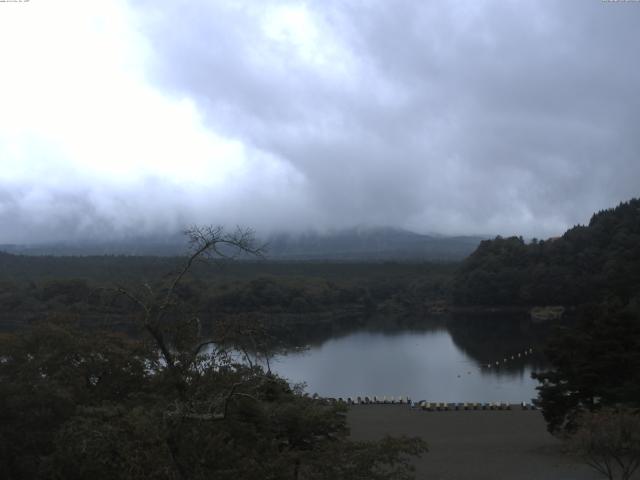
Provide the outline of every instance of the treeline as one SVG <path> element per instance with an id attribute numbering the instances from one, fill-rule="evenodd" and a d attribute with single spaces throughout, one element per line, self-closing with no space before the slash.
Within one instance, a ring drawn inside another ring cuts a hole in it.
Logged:
<path id="1" fill-rule="evenodd" d="M 556 328 L 545 349 L 548 369 L 533 375 L 540 381 L 538 402 L 551 432 L 571 434 L 585 427 L 582 422 L 586 413 L 608 408 L 614 412 L 612 423 L 604 427 L 615 428 L 617 409 L 631 408 L 636 413 L 640 407 L 640 273 L 640 199 L 633 199 L 614 208 L 595 213 L 587 226 L 576 226 L 558 238 L 526 243 L 522 237 L 500 238 L 482 242 L 476 251 L 461 264 L 454 281 L 452 295 L 455 302 L 460 305 L 513 306 L 555 305 L 572 306 L 571 322 L 566 322 Z"/>
<path id="2" fill-rule="evenodd" d="M 87 314 L 50 319 L 0 336 L 0 478 L 15 479 L 210 479 L 405 479 L 413 478 L 411 458 L 428 450 L 420 438 L 387 438 L 372 442 L 351 441 L 344 406 L 305 394 L 301 386 L 293 386 L 257 361 L 274 353 L 259 319 L 240 313 L 230 322 L 216 322 L 204 336 L 200 321 L 188 311 L 204 302 L 219 302 L 211 306 L 223 311 L 262 308 L 273 311 L 298 303 L 296 299 L 310 293 L 313 281 L 285 286 L 283 279 L 243 279 L 231 293 L 227 286 L 216 296 L 202 295 L 220 287 L 216 282 L 192 275 L 194 262 L 210 251 L 216 253 L 218 244 L 232 244 L 251 254 L 251 245 L 241 236 L 229 236 L 219 229 L 194 229 L 194 250 L 177 272 L 135 286 L 92 284 L 86 279 L 28 280 L 23 285 L 7 281 L 4 300 L 18 300 L 13 309 L 24 308 L 21 295 L 61 313 L 66 308 L 101 310 L 108 306 L 137 315 L 134 334 L 86 328 Z M 346 286 L 336 288 L 336 301 L 351 302 L 360 294 Z M 333 287 L 325 280 L 318 290 L 324 294 Z"/>
<path id="3" fill-rule="evenodd" d="M 612 209 L 604 210 L 594 214 L 587 226 L 575 226 L 558 238 L 525 242 L 522 237 L 498 238 L 481 242 L 477 250 L 464 261 L 456 275 L 452 292 L 454 303 L 461 305 L 579 305 L 584 303 L 598 301 L 616 302 L 625 305 L 632 301 L 640 302 L 640 199 L 633 199 Z"/>
<path id="4" fill-rule="evenodd" d="M 456 265 L 437 263 L 373 263 L 232 261 L 214 265 L 197 264 L 176 292 L 183 306 L 206 320 L 241 314 L 257 314 L 281 326 L 285 323 L 301 324 L 301 317 L 308 324 L 322 319 L 343 318 L 347 315 L 366 317 L 378 311 L 418 311 L 430 302 L 447 300 L 450 289 L 450 284 Z M 131 300 L 118 293 L 118 285 L 131 289 L 158 289 L 169 272 L 177 270 L 181 258 L 127 257 L 34 257 L 0 254 L 0 297 L 0 323 L 19 324 L 53 315 L 70 314 L 87 322 L 132 314 L 138 310 Z"/>

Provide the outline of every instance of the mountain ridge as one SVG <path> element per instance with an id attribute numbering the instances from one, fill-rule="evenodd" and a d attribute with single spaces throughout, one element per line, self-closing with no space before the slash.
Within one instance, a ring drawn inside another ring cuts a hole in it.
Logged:
<path id="1" fill-rule="evenodd" d="M 479 243 L 488 237 L 474 236 L 447 236 L 435 234 L 427 235 L 391 227 L 361 227 L 361 226 L 327 232 L 277 233 L 257 238 L 257 242 L 266 246 L 265 258 L 276 260 L 438 260 L 450 261 L 463 259 L 476 249 Z M 0 245 L 0 250 L 11 254 L 69 256 L 108 255 L 157 256 L 174 256 L 183 254 L 187 249 L 186 239 L 182 235 L 174 234 L 160 237 L 142 237 L 125 239 L 118 241 L 92 241 L 73 243 L 42 243 L 27 245 L 18 245 L 12 244 Z"/>

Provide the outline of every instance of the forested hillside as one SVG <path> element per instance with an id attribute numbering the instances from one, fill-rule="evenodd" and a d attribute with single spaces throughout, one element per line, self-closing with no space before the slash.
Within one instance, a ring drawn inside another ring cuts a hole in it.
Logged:
<path id="1" fill-rule="evenodd" d="M 587 226 L 574 226 L 559 238 L 525 242 L 522 237 L 498 238 L 481 242 L 476 251 L 463 262 L 456 276 L 453 294 L 454 302 L 461 305 L 546 305 L 551 304 L 574 305 L 595 301 L 611 301 L 626 304 L 632 301 L 640 301 L 640 199 L 633 199 L 610 209 L 601 211 L 593 215 Z"/>
<path id="2" fill-rule="evenodd" d="M 198 313 L 206 327 L 210 320 L 248 315 L 267 319 L 272 328 L 289 336 L 293 332 L 311 334 L 320 330 L 349 328 L 381 311 L 388 316 L 393 313 L 419 313 L 433 304 L 448 300 L 451 280 L 457 264 L 438 263 L 378 262 L 365 263 L 345 262 L 279 262 L 259 261 L 227 261 L 216 264 L 196 263 L 176 294 L 190 310 Z M 135 305 L 117 293 L 117 287 L 124 286 L 133 289 L 148 285 L 154 288 L 171 272 L 176 272 L 183 258 L 175 257 L 100 256 L 80 257 L 28 256 L 0 253 L 0 329 L 21 327 L 43 318 L 69 314 L 86 324 L 127 324 L 129 315 L 136 310 Z"/>

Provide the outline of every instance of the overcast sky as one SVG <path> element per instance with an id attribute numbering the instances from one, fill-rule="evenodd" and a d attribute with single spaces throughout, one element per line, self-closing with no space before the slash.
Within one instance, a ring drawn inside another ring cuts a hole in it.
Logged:
<path id="1" fill-rule="evenodd" d="M 578 223 L 587 223 L 592 212 L 640 195 L 640 2 L 605 2 L 598 0 L 528 1 L 320 0 L 297 1 L 245 0 L 135 0 L 93 1 L 33 0 L 26 2 L 0 2 L 0 243 L 44 241 L 170 232 L 190 223 L 239 224 L 263 231 L 343 228 L 356 225 L 395 226 L 426 233 L 553 236 Z"/>

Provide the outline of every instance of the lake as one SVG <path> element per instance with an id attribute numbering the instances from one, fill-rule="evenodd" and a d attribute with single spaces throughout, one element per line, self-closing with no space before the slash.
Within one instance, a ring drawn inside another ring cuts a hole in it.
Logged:
<path id="1" fill-rule="evenodd" d="M 476 320 L 457 322 L 447 322 L 446 326 L 430 326 L 422 329 L 390 328 L 379 330 L 368 328 L 354 331 L 336 338 L 330 338 L 310 346 L 307 350 L 277 356 L 272 360 L 271 368 L 292 382 L 306 382 L 306 391 L 328 397 L 387 396 L 407 395 L 413 400 L 452 402 L 530 402 L 536 395 L 537 382 L 531 378 L 531 372 L 543 369 L 543 360 L 539 352 L 545 332 L 530 323 L 508 319 L 489 322 Z"/>

